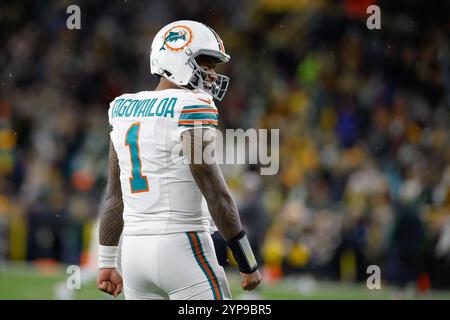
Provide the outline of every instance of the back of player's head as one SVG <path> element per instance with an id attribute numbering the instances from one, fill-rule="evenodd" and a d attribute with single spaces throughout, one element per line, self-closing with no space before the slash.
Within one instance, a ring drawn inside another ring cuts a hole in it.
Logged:
<path id="1" fill-rule="evenodd" d="M 197 63 L 196 58 L 202 55 L 213 57 L 217 63 L 225 63 L 229 61 L 230 57 L 226 52 L 222 40 L 214 30 L 203 24 L 195 21 L 183 20 L 170 23 L 161 29 L 155 37 L 152 43 L 150 55 L 150 59 L 151 73 L 165 78 L 177 85 L 198 89 L 205 91 L 218 101 L 222 99 L 228 87 L 229 78 L 220 74 L 214 74 L 214 81 L 208 83 L 204 80 L 208 73 Z"/>

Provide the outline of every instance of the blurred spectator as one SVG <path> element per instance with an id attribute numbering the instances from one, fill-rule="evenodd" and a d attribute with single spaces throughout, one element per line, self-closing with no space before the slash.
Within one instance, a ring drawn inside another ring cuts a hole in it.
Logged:
<path id="1" fill-rule="evenodd" d="M 152 38 L 162 25 L 174 20 L 187 18 L 206 22 L 218 31 L 233 59 L 219 71 L 231 76 L 231 86 L 223 102 L 219 103 L 221 128 L 280 128 L 280 171 L 278 175 L 258 177 L 248 168 L 236 175 L 225 172 L 238 202 L 244 223 L 260 260 L 265 263 L 267 274 L 280 275 L 295 272 L 310 272 L 322 278 L 349 281 L 363 280 L 367 264 L 379 264 L 385 280 L 401 285 L 417 281 L 421 274 L 427 275 L 433 287 L 450 287 L 449 261 L 450 171 L 450 90 L 448 1 L 304 1 L 295 6 L 293 1 L 250 1 L 236 5 L 224 0 L 190 2 L 162 1 L 122 2 L 78 1 L 82 14 L 82 29 L 70 31 L 65 27 L 67 0 L 45 4 L 3 0 L 0 5 L 0 202 L 0 228 L 8 230 L 7 256 L 10 260 L 49 258 L 66 263 L 76 263 L 87 245 L 85 229 L 95 217 L 105 183 L 108 141 L 107 107 L 115 96 L 128 91 L 151 90 L 157 82 L 149 73 L 148 51 Z M 365 8 L 374 2 L 382 8 L 382 30 L 368 30 L 365 25 Z"/>

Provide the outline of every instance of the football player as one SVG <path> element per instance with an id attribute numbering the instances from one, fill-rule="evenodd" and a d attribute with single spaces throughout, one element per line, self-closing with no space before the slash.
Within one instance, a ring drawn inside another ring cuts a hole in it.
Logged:
<path id="1" fill-rule="evenodd" d="M 218 112 L 213 99 L 221 101 L 228 87 L 229 78 L 215 72 L 216 64 L 229 62 L 230 57 L 226 52 L 221 38 L 214 30 L 201 23 L 193 21 L 176 21 L 159 30 L 152 43 L 150 55 L 151 73 L 160 78 L 159 83 L 155 90 L 121 95 L 112 101 L 108 113 L 111 131 L 109 180 L 106 189 L 106 200 L 100 223 L 97 288 L 117 297 L 124 288 L 125 299 L 230 299 L 231 295 L 225 272 L 218 262 L 209 230 L 211 217 L 237 261 L 242 279 L 241 285 L 244 290 L 252 290 L 261 282 L 261 276 L 253 253 L 240 220 L 237 208 L 218 165 L 209 155 L 213 154 L 215 134 L 218 123 Z M 122 233 L 121 261 L 122 275 L 117 271 L 117 255 L 119 239 Z M 202 199 L 206 199 L 208 210 L 202 210 Z"/>

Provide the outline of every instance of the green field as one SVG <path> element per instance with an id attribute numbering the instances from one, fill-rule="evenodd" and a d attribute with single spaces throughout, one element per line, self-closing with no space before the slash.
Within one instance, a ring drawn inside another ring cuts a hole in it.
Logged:
<path id="1" fill-rule="evenodd" d="M 369 290 L 363 284 L 359 285 L 355 284 L 315 281 L 310 278 L 295 277 L 283 280 L 276 283 L 263 283 L 255 293 L 247 294 L 240 288 L 238 274 L 227 272 L 234 299 L 281 299 L 285 300 L 296 299 L 328 299 L 360 300 L 375 299 L 450 299 L 450 291 L 431 291 L 426 294 L 417 294 L 413 288 L 400 290 L 382 285 L 381 290 Z M 55 287 L 65 287 L 65 282 L 68 276 L 63 267 L 39 268 L 21 264 L 10 264 L 6 266 L 0 266 L 0 300 L 9 299 L 58 299 Z M 73 299 L 113 299 L 95 288 L 95 283 L 91 281 L 77 290 L 67 291 L 73 293 Z"/>

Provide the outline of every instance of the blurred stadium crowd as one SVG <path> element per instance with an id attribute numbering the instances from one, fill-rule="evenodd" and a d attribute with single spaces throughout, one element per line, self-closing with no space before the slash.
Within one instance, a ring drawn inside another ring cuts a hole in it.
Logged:
<path id="1" fill-rule="evenodd" d="M 108 140 L 107 109 L 110 101 L 120 93 L 152 89 L 157 81 L 149 74 L 148 51 L 152 38 L 163 25 L 178 19 L 199 20 L 213 27 L 222 37 L 232 61 L 217 71 L 231 76 L 231 86 L 223 102 L 219 103 L 220 128 L 280 128 L 280 172 L 274 176 L 260 176 L 254 167 L 232 165 L 223 168 L 260 261 L 265 264 L 266 278 L 274 280 L 286 274 L 308 272 L 322 279 L 361 281 L 367 279 L 366 268 L 372 264 L 380 265 L 384 281 L 395 285 L 417 284 L 419 289 L 450 287 L 450 76 L 449 72 L 450 5 L 449 1 L 377 1 L 373 0 L 319 1 L 262 0 L 240 1 L 82 1 L 24 2 L 7 0 L 0 3 L 0 261 L 48 259 L 65 263 L 79 263 L 83 261 L 106 181 Z M 366 26 L 366 6 L 377 3 L 381 8 L 382 30 L 368 30 Z M 68 30 L 66 9 L 69 4 L 79 4 L 82 15 L 81 30 Z"/>

